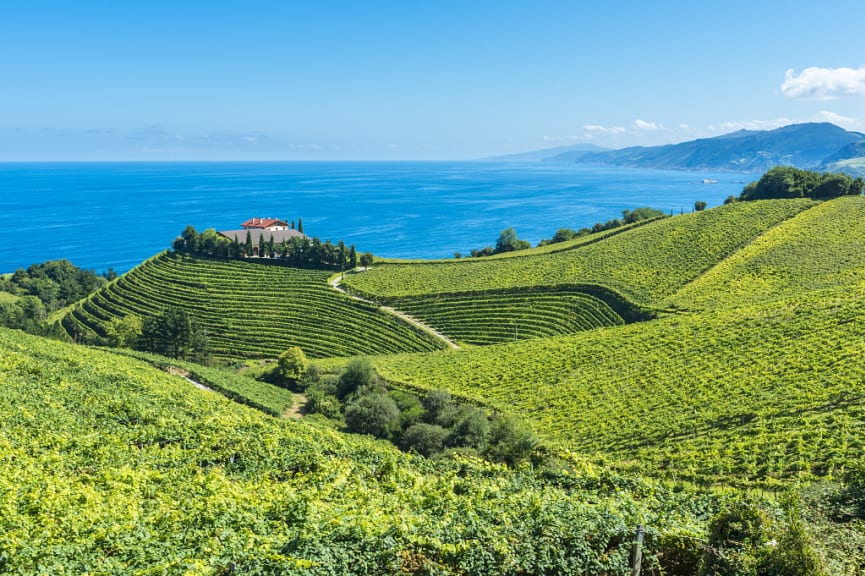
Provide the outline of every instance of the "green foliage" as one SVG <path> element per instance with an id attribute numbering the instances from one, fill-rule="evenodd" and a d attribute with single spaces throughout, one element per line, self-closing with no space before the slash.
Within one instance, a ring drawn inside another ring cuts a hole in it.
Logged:
<path id="1" fill-rule="evenodd" d="M 209 354 L 209 345 L 202 330 L 183 308 L 170 306 L 157 315 L 145 317 L 141 325 L 141 333 L 138 339 L 138 346 L 140 350 L 179 359 L 186 359 L 205 360 Z"/>
<path id="2" fill-rule="evenodd" d="M 755 551 L 759 551 L 766 539 L 765 530 L 766 519 L 765 514 L 756 504 L 742 500 L 737 500 L 731 503 L 710 521 L 709 528 L 709 540 L 699 572 L 701 576 L 737 576 L 755 573 L 756 562 Z"/>
<path id="3" fill-rule="evenodd" d="M 115 317 L 110 320 L 105 327 L 106 338 L 109 346 L 120 348 L 137 348 L 143 331 L 143 322 L 141 318 L 133 314 L 121 317 Z"/>
<path id="4" fill-rule="evenodd" d="M 345 408 L 345 420 L 348 431 L 360 434 L 367 434 L 386 439 L 392 438 L 399 429 L 399 422 L 400 412 L 393 399 L 381 388 L 361 388 Z"/>
<path id="5" fill-rule="evenodd" d="M 679 308 L 698 309 L 739 306 L 795 296 L 807 292 L 856 284 L 865 263 L 865 251 L 861 248 L 865 235 L 865 198 L 856 196 L 840 198 L 814 206 L 772 229 L 683 289 L 669 303 Z"/>
<path id="6" fill-rule="evenodd" d="M 696 201 L 694 205 L 694 210 L 698 212 L 701 211 L 705 210 L 708 204 L 704 201 Z"/>
<path id="7" fill-rule="evenodd" d="M 403 450 L 410 452 L 412 451 L 427 457 L 434 455 L 442 451 L 449 434 L 448 430 L 441 426 L 422 422 L 418 422 L 407 428 L 402 435 L 400 445 Z"/>
<path id="8" fill-rule="evenodd" d="M 235 374 L 223 370 L 194 363 L 143 352 L 114 349 L 112 353 L 142 360 L 164 371 L 179 374 L 185 374 L 192 380 L 202 384 L 234 401 L 256 409 L 272 416 L 281 417 L 288 408 L 292 407 L 294 400 L 292 393 L 286 389 L 242 375 Z"/>
<path id="9" fill-rule="evenodd" d="M 387 304 L 412 316 L 435 328 L 453 340 L 467 344 L 482 345 L 524 339 L 554 336 L 625 323 L 620 313 L 600 298 L 607 297 L 613 300 L 614 296 L 594 289 L 595 295 L 585 292 L 594 288 L 574 286 L 548 290 L 515 289 L 392 298 L 384 300 Z M 622 310 L 630 319 L 639 312 Z M 610 302 L 621 310 L 625 302 Z"/>
<path id="10" fill-rule="evenodd" d="M 567 336 L 422 355 L 402 355 L 375 358 L 376 368 L 387 381 L 418 389 L 443 390 L 503 413 L 531 414 L 532 428 L 548 443 L 589 454 L 627 460 L 644 471 L 698 481 L 733 483 L 773 483 L 789 477 L 809 478 L 831 475 L 858 459 L 865 437 L 856 423 L 865 418 L 865 406 L 858 399 L 865 394 L 865 367 L 851 359 L 861 356 L 861 318 L 865 317 L 865 300 L 860 289 L 843 288 L 833 293 L 812 293 L 755 306 L 662 317 L 655 321 L 608 328 Z"/>
<path id="11" fill-rule="evenodd" d="M 515 466 L 519 463 L 529 459 L 537 446 L 538 439 L 526 424 L 510 416 L 500 416 L 495 419 L 490 427 L 488 445 L 486 453 L 495 460 L 504 462 L 511 466 Z"/>
<path id="12" fill-rule="evenodd" d="M 278 358 L 278 371 L 284 383 L 295 383 L 303 378 L 308 367 L 308 361 L 301 348 L 294 346 L 284 351 Z"/>
<path id="13" fill-rule="evenodd" d="M 291 346 L 299 346 L 309 358 L 391 352 L 432 350 L 444 346 L 440 341 L 377 309 L 339 293 L 327 286 L 328 272 L 257 264 L 239 261 L 220 261 L 165 254 L 145 262 L 82 302 L 63 317 L 63 324 L 69 334 L 84 339 L 104 341 L 106 325 L 114 318 L 133 314 L 143 318 L 157 314 L 166 307 L 181 308 L 194 317 L 207 334 L 214 356 L 224 358 L 253 357 L 275 357 Z"/>
<path id="14" fill-rule="evenodd" d="M 313 422 L 274 419 L 193 388 L 189 383 L 127 357 L 43 340 L 0 329 L 0 530 L 1 570 L 13 574 L 231 574 L 406 574 L 582 573 L 590 576 L 620 572 L 626 566 L 628 533 L 638 518 L 648 517 L 662 534 L 699 531 L 702 521 L 697 510 L 711 505 L 711 497 L 693 492 L 675 493 L 652 481 L 612 476 L 599 483 L 597 470 L 575 458 L 569 466 L 572 487 L 564 488 L 527 469 L 518 473 L 477 461 L 446 462 L 422 461 L 364 437 L 343 435 Z"/>
<path id="15" fill-rule="evenodd" d="M 526 249 L 530 248 L 530 243 L 518 238 L 515 230 L 511 227 L 502 231 L 496 243 L 495 253 L 503 253 Z"/>
<path id="16" fill-rule="evenodd" d="M 745 186 L 740 197 L 742 201 L 765 199 L 792 198 L 811 198 L 819 200 L 826 200 L 848 195 L 861 195 L 865 186 L 865 181 L 860 177 L 855 179 L 845 174 L 820 173 L 789 167 L 779 167 L 768 170 L 760 179 Z"/>
<path id="17" fill-rule="evenodd" d="M 521 257 L 450 260 L 429 263 L 385 264 L 362 274 L 347 276 L 343 286 L 374 299 L 549 286 L 597 284 L 618 293 L 636 304 L 647 306 L 665 299 L 765 231 L 812 205 L 807 199 L 782 201 L 737 203 L 700 212 L 662 219 L 624 229 L 618 233 L 600 237 L 597 241 L 577 243 L 569 249 L 545 252 L 528 251 Z"/>
<path id="18" fill-rule="evenodd" d="M 371 388 L 376 387 L 379 383 L 378 376 L 369 358 L 363 357 L 352 360 L 347 366 L 340 376 L 335 392 L 336 397 L 341 400 L 344 399 L 361 388 Z"/>

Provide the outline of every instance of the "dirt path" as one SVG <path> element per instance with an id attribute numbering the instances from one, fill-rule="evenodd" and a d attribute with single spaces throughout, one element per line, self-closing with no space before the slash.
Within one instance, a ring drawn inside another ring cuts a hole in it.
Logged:
<path id="1" fill-rule="evenodd" d="M 376 306 L 382 311 L 410 324 L 416 328 L 431 335 L 447 344 L 451 348 L 458 351 L 460 348 L 457 344 L 434 328 L 411 316 L 390 306 L 382 306 L 371 300 L 351 294 L 341 286 L 342 276 L 337 276 L 329 282 L 330 286 L 337 291 L 342 293 L 355 300 L 371 305 Z"/>
<path id="2" fill-rule="evenodd" d="M 293 393 L 293 402 L 291 407 L 287 408 L 283 414 L 283 418 L 291 418 L 298 419 L 303 418 L 306 405 L 308 400 L 304 393 Z"/>
<path id="3" fill-rule="evenodd" d="M 207 391 L 212 392 L 216 392 L 216 391 L 190 378 L 188 372 L 179 368 L 173 367 L 168 367 L 170 368 L 166 371 L 170 374 L 176 375 L 180 376 L 192 384 L 197 388 Z"/>

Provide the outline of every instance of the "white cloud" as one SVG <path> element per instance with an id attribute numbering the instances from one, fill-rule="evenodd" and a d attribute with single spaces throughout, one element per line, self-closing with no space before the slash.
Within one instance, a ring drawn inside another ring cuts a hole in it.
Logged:
<path id="1" fill-rule="evenodd" d="M 747 130 L 771 130 L 795 123 L 795 121 L 784 117 L 780 117 L 775 119 L 767 120 L 733 121 L 729 122 L 725 122 L 720 125 L 720 130 L 724 132 L 732 132 L 744 129 Z M 710 131 L 714 131 L 714 126 L 709 126 Z"/>
<path id="2" fill-rule="evenodd" d="M 863 127 L 863 123 L 860 119 L 848 117 L 826 110 L 822 110 L 813 117 L 813 121 L 822 122 L 829 122 L 849 130 L 857 130 Z"/>
<path id="3" fill-rule="evenodd" d="M 626 132 L 626 128 L 619 126 L 615 126 L 609 127 L 601 125 L 586 125 L 582 128 L 588 133 L 607 134 L 621 134 Z"/>
<path id="4" fill-rule="evenodd" d="M 634 122 L 634 127 L 639 130 L 648 131 L 654 131 L 659 129 L 659 127 L 656 123 L 642 120 L 643 119 L 636 119 Z"/>
<path id="5" fill-rule="evenodd" d="M 796 99 L 830 100 L 846 96 L 865 96 L 865 65 L 857 69 L 843 67 L 839 68 L 829 68 L 811 67 L 803 69 L 797 77 L 794 69 L 788 69 L 785 74 L 785 79 L 781 87 L 782 94 L 787 98 Z"/>

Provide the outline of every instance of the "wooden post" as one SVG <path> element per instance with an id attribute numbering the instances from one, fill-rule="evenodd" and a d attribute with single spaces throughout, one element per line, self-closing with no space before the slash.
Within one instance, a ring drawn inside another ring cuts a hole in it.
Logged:
<path id="1" fill-rule="evenodd" d="M 632 545 L 630 562 L 631 572 L 631 576 L 640 576 L 642 556 L 642 549 L 644 538 L 644 528 L 642 524 L 640 524 L 637 529 Z"/>

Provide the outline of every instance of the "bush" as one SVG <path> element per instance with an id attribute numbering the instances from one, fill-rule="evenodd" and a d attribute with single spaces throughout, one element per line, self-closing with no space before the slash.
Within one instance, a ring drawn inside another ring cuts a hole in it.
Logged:
<path id="1" fill-rule="evenodd" d="M 485 454 L 488 458 L 514 466 L 518 463 L 529 459 L 537 446 L 538 440 L 527 426 L 511 417 L 505 416 L 499 416 L 494 419 L 490 428 L 489 441 Z"/>
<path id="2" fill-rule="evenodd" d="M 756 504 L 742 500 L 737 500 L 726 507 L 713 518 L 709 526 L 709 538 L 699 573 L 704 576 L 736 576 L 744 574 L 754 574 L 756 567 L 755 549 L 759 549 L 765 538 L 764 534 L 765 516 L 763 512 Z"/>
<path id="3" fill-rule="evenodd" d="M 279 374 L 284 384 L 293 384 L 298 382 L 304 375 L 308 366 L 308 361 L 302 349 L 296 346 L 292 346 L 279 355 L 277 364 Z"/>
<path id="4" fill-rule="evenodd" d="M 434 424 L 420 423 L 415 423 L 403 432 L 400 448 L 406 451 L 414 451 L 424 456 L 428 457 L 441 452 L 449 433 L 446 429 Z"/>
<path id="5" fill-rule="evenodd" d="M 337 398 L 343 400 L 361 387 L 372 387 L 378 385 L 379 380 L 374 368 L 368 358 L 358 358 L 351 361 L 341 375 L 339 381 L 336 391 Z"/>
<path id="6" fill-rule="evenodd" d="M 335 419 L 339 419 L 342 411 L 342 405 L 338 399 L 332 394 L 320 389 L 312 389 L 307 394 L 307 402 L 304 409 L 305 413 L 310 414 L 320 414 L 328 418 Z"/>
<path id="7" fill-rule="evenodd" d="M 345 408 L 345 420 L 348 431 L 361 434 L 369 434 L 381 438 L 390 439 L 399 429 L 399 422 L 400 412 L 395 402 L 381 389 L 359 389 L 357 397 Z"/>
<path id="8" fill-rule="evenodd" d="M 400 427 L 404 430 L 421 421 L 425 417 L 426 412 L 420 400 L 413 394 L 398 390 L 393 390 L 388 393 L 396 404 L 400 411 Z"/>
<path id="9" fill-rule="evenodd" d="M 480 409 L 469 406 L 460 406 L 458 413 L 458 419 L 454 422 L 452 426 L 446 442 L 449 447 L 469 447 L 477 449 L 481 449 L 486 443 L 490 430 L 490 426 L 489 421 L 485 413 Z"/>
<path id="10" fill-rule="evenodd" d="M 448 392 L 440 390 L 435 390 L 428 393 L 421 401 L 426 411 L 426 421 L 430 423 L 435 423 L 438 419 L 440 415 L 447 407 L 452 405 L 453 401 L 451 396 Z"/>

